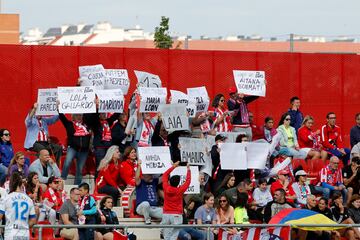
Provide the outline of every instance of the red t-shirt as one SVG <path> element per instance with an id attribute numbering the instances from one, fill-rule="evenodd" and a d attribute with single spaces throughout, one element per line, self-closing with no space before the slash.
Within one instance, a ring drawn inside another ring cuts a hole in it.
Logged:
<path id="1" fill-rule="evenodd" d="M 271 194 L 274 195 L 275 191 L 280 188 L 283 189 L 283 186 L 279 179 L 278 180 L 272 183 L 271 186 Z M 295 195 L 294 189 L 293 191 L 292 185 L 290 182 L 289 185 L 288 185 L 286 190 L 284 189 L 286 193 L 286 196 L 284 197 L 293 196 Z M 294 201 L 295 200 L 289 199 L 287 199 L 288 202 L 293 203 Z"/>
<path id="2" fill-rule="evenodd" d="M 63 203 L 62 200 L 62 198 L 59 191 L 54 191 L 52 196 L 51 192 L 50 194 L 50 188 L 48 188 L 43 195 L 43 199 L 45 199 L 45 198 L 50 202 L 55 204 L 52 208 L 56 210 L 57 211 L 59 211 Z"/>

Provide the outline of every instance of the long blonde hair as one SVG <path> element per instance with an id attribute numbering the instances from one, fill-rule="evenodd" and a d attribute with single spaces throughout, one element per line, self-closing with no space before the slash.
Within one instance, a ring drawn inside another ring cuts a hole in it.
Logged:
<path id="1" fill-rule="evenodd" d="M 17 152 L 11 160 L 8 168 L 8 171 L 10 171 L 10 169 L 15 163 L 16 165 L 16 161 L 19 157 L 24 156 L 25 156 L 23 152 Z M 25 163 L 24 164 L 25 166 Z"/>
<path id="2" fill-rule="evenodd" d="M 111 146 L 107 151 L 106 154 L 102 160 L 101 161 L 99 165 L 98 170 L 99 171 L 107 167 L 110 162 L 112 161 L 113 157 L 114 154 L 116 150 L 119 150 L 119 147 L 116 145 Z"/>

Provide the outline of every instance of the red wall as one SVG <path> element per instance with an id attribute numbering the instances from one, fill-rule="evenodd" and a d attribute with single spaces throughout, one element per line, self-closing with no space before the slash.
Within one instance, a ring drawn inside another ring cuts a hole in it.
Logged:
<path id="1" fill-rule="evenodd" d="M 11 132 L 15 150 L 22 150 L 23 143 L 26 131 L 24 122 L 27 112 L 37 97 L 37 89 L 61 86 L 73 86 L 77 82 L 78 74 L 78 65 L 103 64 L 105 68 L 124 68 L 128 70 L 131 81 L 131 92 L 135 87 L 136 79 L 133 70 L 142 70 L 159 75 L 165 87 L 186 92 L 186 87 L 195 87 L 206 85 L 208 92 L 211 97 L 218 93 L 227 94 L 228 87 L 234 85 L 232 70 L 262 70 L 266 71 L 267 87 L 267 95 L 249 106 L 254 113 L 257 123 L 262 124 L 264 117 L 271 114 L 277 122 L 280 116 L 289 106 L 289 98 L 295 95 L 301 97 L 301 111 L 305 114 L 312 114 L 315 118 L 317 128 L 325 122 L 326 112 L 333 111 L 338 115 L 337 122 L 343 129 L 346 145 L 349 145 L 349 131 L 354 122 L 354 114 L 360 111 L 360 57 L 356 55 L 336 54 L 273 53 L 261 52 L 205 51 L 139 49 L 88 47 L 21 46 L 15 45 L 0 45 L 0 80 L 1 86 L 0 109 L 0 128 L 8 128 Z M 50 133 L 64 140 L 65 132 L 61 124 L 58 123 L 50 128 Z"/>

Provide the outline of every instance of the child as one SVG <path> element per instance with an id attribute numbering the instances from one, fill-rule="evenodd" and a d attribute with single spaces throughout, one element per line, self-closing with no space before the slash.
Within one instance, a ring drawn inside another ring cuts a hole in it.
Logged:
<path id="1" fill-rule="evenodd" d="M 89 184 L 85 183 L 81 183 L 79 186 L 80 199 L 79 200 L 79 210 L 77 214 L 79 219 L 79 223 L 80 225 L 85 224 L 95 224 L 96 222 L 96 215 L 97 211 L 96 207 L 96 203 L 94 199 L 89 193 Z M 79 236 L 80 240 L 94 239 L 94 229 L 90 228 L 80 228 L 79 231 Z"/>

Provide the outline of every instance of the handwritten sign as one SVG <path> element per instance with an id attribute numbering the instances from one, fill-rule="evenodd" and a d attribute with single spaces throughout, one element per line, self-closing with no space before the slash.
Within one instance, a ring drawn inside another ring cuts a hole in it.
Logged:
<path id="1" fill-rule="evenodd" d="M 233 74 L 234 76 L 235 82 L 238 92 L 250 95 L 259 96 L 265 96 L 266 92 L 265 76 L 265 72 L 263 71 L 249 71 L 233 70 Z"/>
<path id="2" fill-rule="evenodd" d="M 124 96 L 121 90 L 122 89 L 111 89 L 109 90 L 96 90 L 96 94 L 98 97 L 99 101 L 99 105 L 98 112 L 103 113 L 113 112 L 118 113 L 122 113 L 124 109 Z"/>
<path id="3" fill-rule="evenodd" d="M 237 136 L 241 134 L 241 132 L 218 132 L 216 133 L 217 135 L 220 134 L 227 137 L 228 138 L 224 141 L 227 143 L 235 143 L 236 141 Z"/>
<path id="4" fill-rule="evenodd" d="M 189 105 L 193 103 L 196 107 L 196 112 L 206 112 L 208 109 L 210 100 L 206 89 L 205 87 L 199 87 L 195 88 L 187 88 L 187 93 L 189 100 Z"/>
<path id="5" fill-rule="evenodd" d="M 187 94 L 183 93 L 184 92 L 174 90 L 170 90 L 171 96 L 171 102 L 169 103 L 174 104 L 180 104 L 187 105 L 189 101 L 188 98 Z"/>
<path id="6" fill-rule="evenodd" d="M 104 89 L 105 77 L 105 70 L 103 66 L 104 65 L 99 64 L 98 65 L 82 66 L 79 67 L 79 73 L 81 81 L 81 86 L 93 86 L 97 89 Z"/>
<path id="7" fill-rule="evenodd" d="M 59 106 L 59 113 L 77 113 L 79 114 L 84 113 L 96 113 L 95 96 L 95 92 L 94 87 L 88 86 L 86 87 L 58 87 L 58 99 L 60 103 Z"/>
<path id="8" fill-rule="evenodd" d="M 128 73 L 126 69 L 105 69 L 105 83 L 104 88 L 107 89 L 121 89 L 124 95 L 125 95 L 129 92 L 128 91 L 130 85 L 130 81 L 128 77 Z"/>
<path id="9" fill-rule="evenodd" d="M 38 106 L 36 110 L 36 115 L 46 116 L 47 115 L 58 115 L 57 108 L 57 88 L 53 88 L 49 89 L 38 89 L 38 96 L 37 100 Z"/>
<path id="10" fill-rule="evenodd" d="M 167 92 L 166 88 L 151 88 L 139 87 L 139 91 L 141 99 L 140 104 L 140 112 L 159 112 L 159 106 L 166 103 L 166 100 Z"/>
<path id="11" fill-rule="evenodd" d="M 218 146 L 220 147 L 220 155 L 221 169 L 226 170 L 245 170 L 248 168 L 247 161 L 246 149 L 246 145 L 242 143 L 222 143 Z"/>
<path id="12" fill-rule="evenodd" d="M 160 105 L 160 110 L 162 117 L 162 121 L 166 130 L 170 132 L 176 131 L 179 130 L 189 130 L 189 120 L 188 118 L 186 109 L 184 105 L 178 104 L 163 104 L 165 105 Z"/>
<path id="13" fill-rule="evenodd" d="M 144 174 L 162 174 L 168 169 L 172 166 L 172 164 L 169 147 L 139 147 L 138 150 L 138 158 L 142 161 L 141 166 L 143 175 Z"/>
<path id="14" fill-rule="evenodd" d="M 246 147 L 247 155 L 248 168 L 251 169 L 264 169 L 266 164 L 267 158 L 269 153 L 270 145 L 269 143 L 263 143 L 249 142 Z"/>
<path id="15" fill-rule="evenodd" d="M 200 192 L 199 172 L 198 167 L 196 166 L 190 166 L 191 176 L 191 180 L 190 184 L 188 188 L 185 192 L 185 194 L 199 194 Z M 180 185 L 184 184 L 186 180 L 187 169 L 188 168 L 184 166 L 180 166 L 176 168 L 170 173 L 170 176 L 179 175 L 180 177 Z"/>
<path id="16" fill-rule="evenodd" d="M 183 162 L 187 162 L 191 165 L 201 165 L 201 166 L 205 165 L 207 161 L 210 161 L 210 159 L 206 152 L 206 140 L 204 139 L 188 138 L 180 137 L 179 140 L 179 145 L 182 147 L 180 148 L 181 160 Z"/>
<path id="17" fill-rule="evenodd" d="M 159 76 L 157 75 L 146 72 L 134 70 L 135 74 L 138 80 L 139 87 L 156 88 L 161 88 L 162 86 L 162 84 Z"/>

